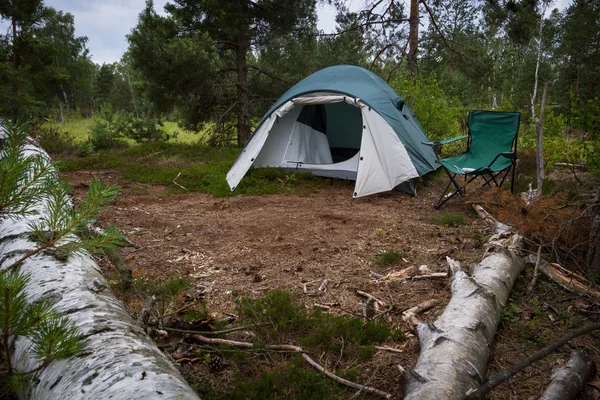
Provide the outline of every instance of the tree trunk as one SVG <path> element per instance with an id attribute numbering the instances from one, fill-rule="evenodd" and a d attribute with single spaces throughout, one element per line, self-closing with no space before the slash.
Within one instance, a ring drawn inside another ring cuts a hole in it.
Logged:
<path id="1" fill-rule="evenodd" d="M 417 72 L 417 55 L 418 41 L 419 19 L 419 0 L 411 0 L 410 8 L 409 27 L 409 50 L 407 58 L 407 64 L 410 72 L 413 77 L 415 77 Z"/>
<path id="2" fill-rule="evenodd" d="M 536 122 L 535 113 L 535 101 L 537 97 L 538 77 L 539 68 L 541 56 L 542 40 L 542 34 L 543 30 L 544 18 L 546 7 L 544 6 L 542 11 L 539 29 L 537 52 L 537 59 L 536 63 L 534 85 L 533 92 L 531 98 L 531 110 L 534 123 Z"/>
<path id="3" fill-rule="evenodd" d="M 86 342 L 82 354 L 53 362 L 36 373 L 20 395 L 24 399 L 143 399 L 198 399 L 197 395 L 186 383 L 168 357 L 158 349 L 152 341 L 134 321 L 123 306 L 114 296 L 96 263 L 88 254 L 73 255 L 65 262 L 56 259 L 50 254 L 41 252 L 23 262 L 19 268 L 23 272 L 30 274 L 31 278 L 26 290 L 29 303 L 44 299 L 52 301 L 57 312 L 68 316 Z M 44 218 L 48 199 L 43 199 L 37 206 L 37 214 L 18 219 L 5 219 L 0 221 L 0 268 L 6 268 L 26 253 L 38 247 L 29 239 L 30 231 L 29 223 Z M 11 347 L 14 367 L 21 371 L 28 371 L 38 367 L 38 360 L 29 352 L 31 341 L 25 337 L 17 337 Z M 44 151 L 33 145 L 27 145 L 26 154 L 49 157 Z"/>
<path id="4" fill-rule="evenodd" d="M 542 395 L 538 400 L 567 400 L 575 398 L 583 388 L 591 372 L 593 364 L 592 358 L 583 352 L 574 350 L 569 360 L 565 366 L 555 371 L 553 375 L 550 383 Z"/>
<path id="5" fill-rule="evenodd" d="M 12 52 L 13 50 L 12 59 L 12 65 L 14 70 L 18 69 L 19 60 L 17 52 L 16 44 L 17 36 L 17 24 L 15 19 L 13 17 L 12 22 L 12 35 L 13 33 L 12 42 Z"/>
<path id="6" fill-rule="evenodd" d="M 248 72 L 246 55 L 247 51 L 247 43 L 246 32 L 242 30 L 239 34 L 236 43 L 237 43 L 236 52 L 236 66 L 238 81 L 237 89 L 239 101 L 238 124 L 238 145 L 243 146 L 246 144 L 250 137 L 251 131 L 251 127 L 249 115 L 249 90 L 247 80 L 247 70 Z"/>
<path id="7" fill-rule="evenodd" d="M 548 88 L 549 83 L 547 81 L 544 88 L 541 107 L 540 111 L 540 115 L 536 125 L 536 155 L 537 189 L 537 195 L 541 197 L 542 193 L 543 181 L 545 177 L 544 170 L 543 136 L 543 132 L 544 116 L 547 98 Z"/>
<path id="8" fill-rule="evenodd" d="M 406 399 L 462 399 L 471 390 L 478 388 L 484 381 L 490 349 L 500 318 L 500 311 L 505 305 L 518 275 L 525 267 L 525 261 L 517 253 L 523 239 L 509 227 L 496 221 L 479 206 L 473 206 L 481 216 L 495 225 L 495 232 L 486 245 L 487 249 L 481 262 L 475 266 L 470 277 L 458 267 L 453 269 L 455 273 L 452 282 L 452 298 L 441 316 L 433 324 L 420 323 L 417 328 L 421 346 L 420 356 L 414 370 L 407 372 L 407 382 Z"/>

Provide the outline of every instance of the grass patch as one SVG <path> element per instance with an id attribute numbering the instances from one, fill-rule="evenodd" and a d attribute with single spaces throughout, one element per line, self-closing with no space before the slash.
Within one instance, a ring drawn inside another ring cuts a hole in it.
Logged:
<path id="1" fill-rule="evenodd" d="M 457 227 L 465 225 L 469 223 L 468 219 L 462 215 L 449 212 L 437 217 L 434 222 L 438 225 L 449 227 Z"/>
<path id="2" fill-rule="evenodd" d="M 307 366 L 305 361 L 298 354 L 276 371 L 265 371 L 257 372 L 249 377 L 247 373 L 237 372 L 233 380 L 235 386 L 228 392 L 218 390 L 208 383 L 204 383 L 197 387 L 197 392 L 205 399 L 241 400 L 252 399 L 276 399 L 321 400 L 347 398 L 348 394 L 342 387 L 327 380 L 323 375 Z"/>
<path id="3" fill-rule="evenodd" d="M 82 142 L 88 140 L 90 136 L 91 130 L 94 124 L 94 119 L 90 118 L 75 118 L 66 120 L 64 125 L 59 122 L 50 122 L 44 125 L 47 127 L 60 130 L 70 136 L 74 142 Z M 170 142 L 189 144 L 196 143 L 204 138 L 206 130 L 202 132 L 196 132 L 187 130 L 181 127 L 177 122 L 169 121 L 165 121 L 160 129 L 171 137 Z"/>
<path id="4" fill-rule="evenodd" d="M 331 352 L 337 356 L 366 358 L 370 358 L 374 352 L 374 344 L 389 341 L 403 341 L 405 337 L 403 332 L 382 321 L 366 321 L 361 318 L 346 315 L 334 316 L 323 312 L 319 309 L 307 309 L 302 305 L 296 302 L 290 293 L 280 290 L 274 290 L 262 298 L 255 300 L 245 298 L 238 301 L 237 312 L 254 324 L 261 325 L 256 328 L 257 335 L 265 343 L 280 343 L 295 339 L 299 343 L 306 349 L 311 349 L 320 352 Z"/>
<path id="5" fill-rule="evenodd" d="M 402 251 L 398 249 L 382 249 L 379 253 L 375 255 L 373 262 L 375 266 L 382 267 L 390 266 L 398 263 L 401 259 L 402 255 Z"/>
<path id="6" fill-rule="evenodd" d="M 136 145 L 116 150 L 102 150 L 87 157 L 58 159 L 58 165 L 61 171 L 95 170 L 109 169 L 119 171 L 124 179 L 144 184 L 165 186 L 168 194 L 187 192 L 172 182 L 179 175 L 177 182 L 191 192 L 209 193 L 218 196 L 228 196 L 231 192 L 226 180 L 226 175 L 240 152 L 241 148 L 227 147 L 210 147 L 205 145 L 164 142 L 155 142 Z M 325 185 L 349 185 L 353 183 L 325 178 L 320 178 L 308 173 L 291 174 L 280 169 L 270 168 L 252 169 L 236 189 L 235 194 L 258 195 L 281 193 L 310 193 Z"/>

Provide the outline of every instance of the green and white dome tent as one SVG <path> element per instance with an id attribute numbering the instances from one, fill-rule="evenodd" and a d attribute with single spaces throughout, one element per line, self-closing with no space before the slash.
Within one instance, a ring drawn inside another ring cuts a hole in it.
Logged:
<path id="1" fill-rule="evenodd" d="M 353 197 L 359 197 L 400 188 L 416 195 L 413 179 L 439 168 L 434 151 L 422 143 L 428 139 L 416 117 L 403 100 L 384 80 L 364 68 L 347 65 L 327 67 L 309 76 L 289 89 L 271 108 L 265 115 L 226 177 L 231 190 L 235 189 L 250 167 L 274 167 L 311 173 L 322 176 L 356 180 Z"/>

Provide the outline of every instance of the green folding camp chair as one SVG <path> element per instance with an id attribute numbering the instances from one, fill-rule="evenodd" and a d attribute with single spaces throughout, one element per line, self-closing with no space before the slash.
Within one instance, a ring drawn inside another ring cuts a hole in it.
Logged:
<path id="1" fill-rule="evenodd" d="M 435 207 L 437 209 L 456 194 L 464 195 L 467 184 L 481 176 L 485 181 L 484 185 L 501 187 L 510 171 L 512 171 L 511 188 L 511 194 L 514 188 L 514 178 L 517 159 L 517 137 L 520 119 L 520 112 L 502 112 L 471 110 L 469 114 L 468 127 L 468 135 L 445 140 L 423 142 L 423 144 L 432 146 L 438 156 L 437 162 L 443 166 L 450 180 Z M 441 146 L 462 139 L 467 139 L 467 151 L 459 156 L 442 159 L 439 155 Z M 458 182 L 457 175 L 465 176 L 463 185 Z"/>

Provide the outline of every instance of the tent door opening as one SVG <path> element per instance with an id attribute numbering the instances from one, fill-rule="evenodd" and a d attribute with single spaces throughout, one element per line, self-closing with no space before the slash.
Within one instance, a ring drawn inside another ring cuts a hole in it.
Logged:
<path id="1" fill-rule="evenodd" d="M 303 105 L 299 115 L 297 116 L 296 124 L 301 124 L 302 127 L 295 130 L 306 135 L 316 135 L 318 139 L 328 143 L 323 143 L 329 150 L 329 154 L 324 157 L 320 157 L 320 162 L 311 162 L 314 164 L 321 164 L 338 163 L 346 161 L 356 156 L 360 149 L 363 129 L 363 125 L 361 112 L 359 108 L 344 102 L 321 104 L 311 104 Z M 308 127 L 312 132 L 306 133 Z M 302 140 L 298 136 L 295 140 Z M 293 141 L 289 146 L 294 146 Z"/>

